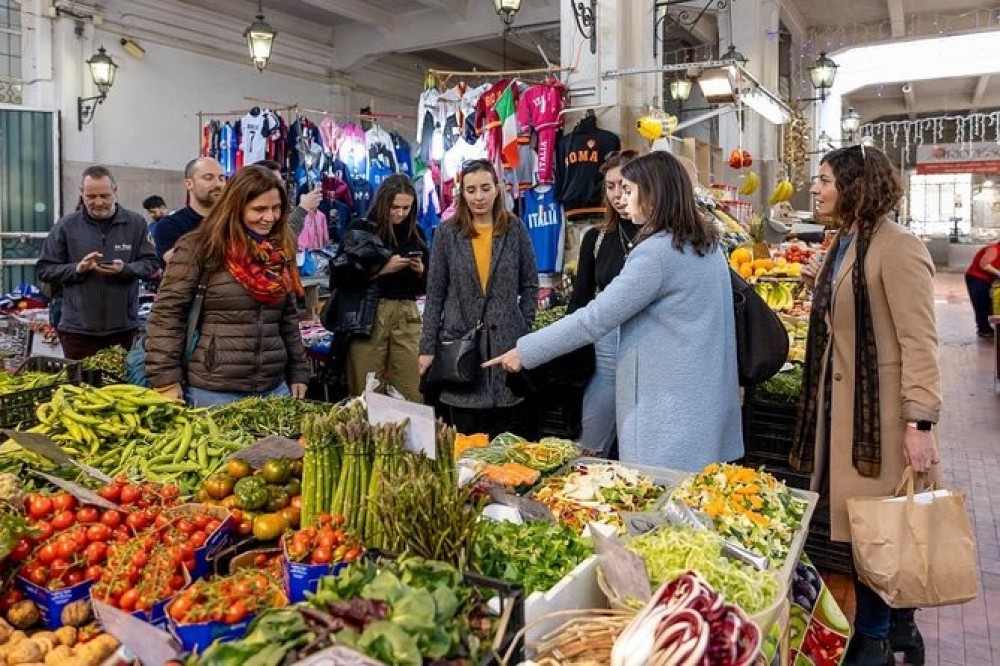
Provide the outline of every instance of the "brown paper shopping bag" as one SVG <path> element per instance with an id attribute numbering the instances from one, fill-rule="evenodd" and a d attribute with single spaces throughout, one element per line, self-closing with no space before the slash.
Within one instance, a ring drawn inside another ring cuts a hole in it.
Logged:
<path id="1" fill-rule="evenodd" d="M 966 510 L 964 495 L 948 491 L 925 492 L 914 496 L 913 467 L 906 467 L 894 497 L 860 497 L 847 500 L 855 568 L 860 579 L 894 608 L 906 608 L 940 606 L 962 603 L 976 597 L 978 588 L 976 546 L 970 519 Z"/>

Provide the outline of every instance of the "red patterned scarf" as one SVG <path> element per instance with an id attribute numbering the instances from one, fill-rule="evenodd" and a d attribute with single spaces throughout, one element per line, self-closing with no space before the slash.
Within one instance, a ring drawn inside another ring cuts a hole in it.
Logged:
<path id="1" fill-rule="evenodd" d="M 255 301 L 271 306 L 279 304 L 290 291 L 302 298 L 304 293 L 294 261 L 287 258 L 284 252 L 269 240 L 258 242 L 252 238 L 247 238 L 249 248 L 245 250 L 237 246 L 230 247 L 226 256 L 227 270 L 248 292 Z"/>

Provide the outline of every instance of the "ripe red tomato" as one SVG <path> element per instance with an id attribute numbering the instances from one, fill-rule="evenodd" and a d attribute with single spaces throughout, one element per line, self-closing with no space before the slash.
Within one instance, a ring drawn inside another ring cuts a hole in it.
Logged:
<path id="1" fill-rule="evenodd" d="M 53 496 L 52 499 L 53 507 L 55 511 L 73 510 L 76 508 L 77 504 L 76 498 L 68 492 L 60 492 Z"/>
<path id="2" fill-rule="evenodd" d="M 96 541 L 90 544 L 83 550 L 83 555 L 89 565 L 94 565 L 102 563 L 107 557 L 107 546 L 104 542 Z"/>
<path id="3" fill-rule="evenodd" d="M 111 528 L 117 528 L 123 522 L 122 513 L 110 509 L 103 512 L 101 516 L 101 523 Z"/>
<path id="4" fill-rule="evenodd" d="M 85 578 L 84 573 L 80 568 L 75 567 L 68 570 L 65 575 L 66 584 L 71 586 L 83 582 L 84 578 Z"/>
<path id="5" fill-rule="evenodd" d="M 63 557 L 58 557 L 50 564 L 49 571 L 50 579 L 62 578 L 69 568 L 70 567 L 70 563 L 68 559 Z"/>
<path id="6" fill-rule="evenodd" d="M 312 564 L 325 564 L 330 562 L 331 554 L 330 549 L 326 547 L 320 546 L 313 550 L 310 560 Z"/>
<path id="7" fill-rule="evenodd" d="M 168 609 L 168 612 L 175 621 L 183 623 L 188 613 L 191 609 L 193 604 L 192 600 L 186 595 L 182 595 L 172 601 Z"/>
<path id="8" fill-rule="evenodd" d="M 196 531 L 190 534 L 190 541 L 196 549 L 202 547 L 205 543 L 207 538 L 205 532 L 201 531 Z"/>
<path id="9" fill-rule="evenodd" d="M 47 543 L 39 549 L 36 555 L 37 560 L 42 564 L 47 565 L 51 564 L 58 556 L 58 553 L 55 545 L 51 543 Z"/>
<path id="10" fill-rule="evenodd" d="M 223 621 L 227 624 L 235 624 L 245 619 L 247 615 L 247 611 L 245 603 L 241 600 L 236 600 L 226 608 L 223 617 Z"/>
<path id="11" fill-rule="evenodd" d="M 194 531 L 194 527 L 192 523 L 188 519 L 182 518 L 176 522 L 175 526 L 178 531 L 186 535 L 190 535 Z"/>
<path id="12" fill-rule="evenodd" d="M 76 518 L 78 522 L 86 524 L 99 522 L 98 521 L 100 517 L 100 513 L 96 507 L 81 507 L 76 514 Z"/>
<path id="13" fill-rule="evenodd" d="M 52 527 L 57 531 L 62 531 L 67 529 L 76 522 L 76 516 L 71 510 L 65 510 L 57 513 L 51 520 Z"/>
<path id="14" fill-rule="evenodd" d="M 139 488 L 132 484 L 126 484 L 122 486 L 120 493 L 120 503 L 123 505 L 129 505 L 135 503 L 141 496 L 141 492 Z"/>
<path id="15" fill-rule="evenodd" d="M 0 612 L 5 614 L 14 604 L 24 599 L 23 593 L 18 590 L 10 590 L 0 597 Z"/>
<path id="16" fill-rule="evenodd" d="M 103 487 L 98 491 L 100 496 L 104 499 L 114 503 L 119 503 L 121 491 L 122 487 L 121 484 L 115 483 L 113 482 Z"/>
<path id="17" fill-rule="evenodd" d="M 55 550 L 58 557 L 66 559 L 70 558 L 78 551 L 79 547 L 78 543 L 74 539 L 68 538 L 66 539 L 61 539 L 55 543 Z"/>
<path id="18" fill-rule="evenodd" d="M 183 588 L 185 584 L 185 578 L 179 574 L 175 574 L 170 578 L 169 585 L 172 591 L 177 591 Z"/>
<path id="19" fill-rule="evenodd" d="M 205 526 L 204 530 L 207 535 L 210 535 L 217 531 L 221 525 L 220 521 L 215 519 L 211 519 Z"/>
<path id="20" fill-rule="evenodd" d="M 51 522 L 43 520 L 36 521 L 33 526 L 39 533 L 34 537 L 37 542 L 40 543 L 47 541 L 55 532 L 54 528 Z"/>
<path id="21" fill-rule="evenodd" d="M 27 509 L 29 517 L 39 519 L 46 517 L 53 511 L 53 503 L 50 497 L 40 494 L 33 494 L 29 497 Z"/>
<path id="22" fill-rule="evenodd" d="M 147 517 L 141 512 L 127 514 L 126 523 L 134 532 L 138 532 L 147 527 L 148 523 Z"/>
<path id="23" fill-rule="evenodd" d="M 130 588 L 124 592 L 123 592 L 119 600 L 119 608 L 128 612 L 133 611 L 139 598 L 139 592 L 134 588 Z"/>
<path id="24" fill-rule="evenodd" d="M 131 564 L 140 570 L 144 568 L 147 564 L 149 560 L 149 556 L 145 551 L 139 550 L 134 555 L 131 561 Z"/>
<path id="25" fill-rule="evenodd" d="M 27 538 L 22 538 L 17 541 L 12 550 L 10 555 L 16 562 L 24 561 L 31 554 L 34 547 L 32 541 Z"/>
<path id="26" fill-rule="evenodd" d="M 201 513 L 193 515 L 191 521 L 195 526 L 197 530 L 206 531 L 206 527 L 213 521 L 212 517 L 206 514 Z"/>
<path id="27" fill-rule="evenodd" d="M 48 582 L 49 576 L 48 569 L 42 565 L 36 565 L 28 571 L 26 578 L 35 585 L 43 586 Z"/>
<path id="28" fill-rule="evenodd" d="M 91 565 L 86 568 L 84 575 L 87 580 L 96 581 L 100 580 L 104 572 L 103 568 L 99 565 Z"/>
<path id="29" fill-rule="evenodd" d="M 110 538 L 112 531 L 110 527 L 102 523 L 96 523 L 89 526 L 86 531 L 86 535 L 89 542 L 106 541 Z"/>

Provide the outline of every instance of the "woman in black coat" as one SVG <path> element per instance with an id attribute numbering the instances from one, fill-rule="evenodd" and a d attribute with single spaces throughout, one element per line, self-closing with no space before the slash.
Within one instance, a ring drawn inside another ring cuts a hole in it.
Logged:
<path id="1" fill-rule="evenodd" d="M 455 339 L 477 325 L 488 290 L 489 295 L 480 342 L 481 359 L 493 358 L 513 348 L 518 338 L 531 331 L 537 304 L 538 280 L 535 256 L 528 232 L 517 217 L 506 211 L 502 192 L 495 169 L 487 159 L 467 162 L 461 173 L 461 189 L 455 217 L 442 223 L 435 233 L 430 262 L 419 361 L 422 375 L 430 368 L 439 339 Z M 492 436 L 506 430 L 529 436 L 533 428 L 529 414 L 521 404 L 522 400 L 506 387 L 504 370 L 496 367 L 482 370 L 475 385 L 468 389 L 443 388 L 439 399 L 445 409 L 444 416 L 463 433 L 486 432 Z"/>

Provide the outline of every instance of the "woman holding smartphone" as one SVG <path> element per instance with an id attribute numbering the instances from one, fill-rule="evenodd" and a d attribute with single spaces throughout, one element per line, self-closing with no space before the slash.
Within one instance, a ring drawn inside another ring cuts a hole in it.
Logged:
<path id="1" fill-rule="evenodd" d="M 353 338 L 349 348 L 346 368 L 349 392 L 359 396 L 365 389 L 367 376 L 371 373 L 386 381 L 410 401 L 421 402 L 418 352 L 421 330 L 421 318 L 415 300 L 425 293 L 428 249 L 424 235 L 416 220 L 416 191 L 407 176 L 396 174 L 383 181 L 376 192 L 367 220 L 357 223 L 355 227 L 374 234 L 393 254 L 372 279 L 378 284 L 379 296 L 371 336 Z"/>

